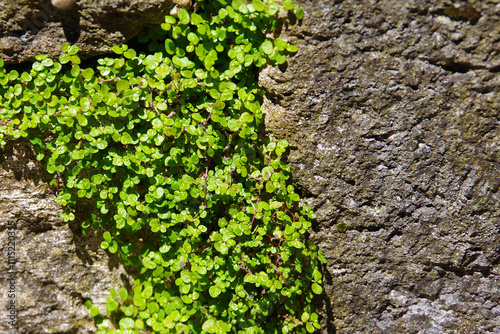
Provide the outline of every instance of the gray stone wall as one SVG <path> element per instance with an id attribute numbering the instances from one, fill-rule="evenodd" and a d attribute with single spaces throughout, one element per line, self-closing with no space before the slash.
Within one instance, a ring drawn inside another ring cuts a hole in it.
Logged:
<path id="1" fill-rule="evenodd" d="M 496 1 L 456 2 L 457 7 L 450 7 L 451 1 L 419 1 L 315 0 L 302 2 L 306 13 L 303 22 L 291 23 L 283 35 L 298 46 L 299 52 L 289 62 L 287 68 L 269 68 L 261 74 L 261 83 L 267 90 L 267 130 L 276 137 L 289 139 L 292 149 L 289 157 L 294 182 L 318 214 L 317 224 L 311 236 L 325 252 L 328 262 L 325 268 L 325 294 L 320 302 L 326 317 L 323 333 L 500 333 L 500 327 L 500 127 L 500 4 Z"/>
<path id="2" fill-rule="evenodd" d="M 452 3 L 444 0 L 301 0 L 306 15 L 301 22 L 290 20 L 283 27 L 281 37 L 296 44 L 299 50 L 286 66 L 265 69 L 259 76 L 265 90 L 266 131 L 275 137 L 288 139 L 291 143 L 290 160 L 294 185 L 319 215 L 310 236 L 323 250 L 329 262 L 324 268 L 325 292 L 317 301 L 322 310 L 324 333 L 500 333 L 500 192 L 500 2 L 489 0 Z M 8 221 L 17 221 L 16 242 L 17 247 L 16 282 L 19 322 L 18 333 L 91 333 L 96 330 L 82 302 L 90 298 L 103 309 L 109 288 L 130 280 L 115 258 L 100 249 L 100 232 L 82 237 L 77 224 L 65 224 L 59 218 L 60 208 L 55 201 L 56 188 L 48 186 L 49 177 L 37 163 L 27 145 L 3 148 L 0 157 L 0 239 L 3 255 L 7 252 Z M 92 13 L 91 0 L 79 0 L 76 12 L 53 12 L 35 29 L 26 29 L 14 20 L 17 12 L 8 7 L 18 3 L 31 4 L 23 16 L 33 21 L 37 14 L 28 10 L 48 5 L 47 1 L 9 1 L 0 11 L 10 35 L 0 32 L 0 53 L 2 58 L 13 63 L 25 60 L 40 52 L 56 55 L 61 42 L 76 36 L 85 55 L 102 53 L 140 31 L 92 26 L 97 21 L 129 28 L 128 14 L 136 7 L 107 6 L 99 19 Z M 137 21 L 151 24 L 173 7 L 173 3 L 142 1 L 157 6 L 154 14 L 139 15 Z M 0 297 L 7 301 L 8 263 L 0 264 Z M 0 332 L 9 332 L 5 321 L 0 323 Z"/>

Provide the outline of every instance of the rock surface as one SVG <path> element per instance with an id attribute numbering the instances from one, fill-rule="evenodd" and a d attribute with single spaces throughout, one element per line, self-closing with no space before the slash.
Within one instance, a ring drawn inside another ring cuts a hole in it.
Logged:
<path id="1" fill-rule="evenodd" d="M 287 138 L 292 146 L 289 158 L 293 171 L 294 183 L 319 216 L 311 236 L 323 250 L 328 260 L 325 270 L 325 293 L 318 302 L 323 308 L 323 333 L 500 333 L 500 115 L 500 5 L 497 1 L 475 0 L 450 8 L 451 0 L 301 0 L 306 15 L 302 22 L 291 21 L 283 29 L 283 38 L 295 43 L 300 51 L 282 68 L 268 68 L 261 73 L 261 84 L 268 92 L 265 103 L 267 131 L 279 138 Z M 47 187 L 47 178 L 26 146 L 18 145 L 0 151 L 0 240 L 3 254 L 7 254 L 7 222 L 16 220 L 18 314 L 20 322 L 16 332 L 12 332 L 5 321 L 0 322 L 0 333 L 91 333 L 96 330 L 82 302 L 90 298 L 103 310 L 109 289 L 129 279 L 115 258 L 100 249 L 100 234 L 82 237 L 77 226 L 65 224 L 59 218 L 60 208 L 55 201 L 55 189 Z M 138 33 L 133 22 L 154 23 L 174 6 L 170 1 L 78 1 L 76 13 L 49 11 L 50 1 L 9 0 L 0 11 L 4 29 L 0 30 L 0 52 L 4 60 L 17 63 L 43 51 L 56 56 L 61 42 L 76 36 L 83 55 L 96 55 Z M 0 264 L 2 301 L 6 301 L 8 270 L 6 262 Z M 155 6 L 155 10 L 132 16 L 138 2 Z M 99 16 L 92 4 L 104 4 L 105 16 Z M 32 4 L 14 11 L 16 4 Z"/>
<path id="2" fill-rule="evenodd" d="M 457 7 L 450 7 L 451 1 L 425 1 L 312 0 L 302 2 L 306 14 L 303 21 L 285 27 L 283 37 L 296 44 L 299 51 L 289 62 L 287 68 L 270 68 L 261 73 L 261 83 L 269 92 L 265 103 L 267 112 L 267 130 L 278 138 L 288 138 L 292 148 L 289 158 L 295 183 L 319 216 L 312 237 L 326 253 L 324 309 L 323 333 L 500 333 L 500 321 L 500 6 L 497 1 L 456 2 Z"/>
<path id="3" fill-rule="evenodd" d="M 81 235 L 77 222 L 69 225 L 60 220 L 61 207 L 56 203 L 54 189 L 49 188 L 47 181 L 48 174 L 38 164 L 28 145 L 16 145 L 0 150 L 0 242 L 3 260 L 0 264 L 0 296 L 2 303 L 2 321 L 0 321 L 0 333 L 19 334 L 57 333 L 62 334 L 79 333 L 84 334 L 97 332 L 93 320 L 89 315 L 89 311 L 83 303 L 89 299 L 104 312 L 109 290 L 114 287 L 118 288 L 131 281 L 119 260 L 100 248 L 102 233 L 95 232 L 86 236 Z M 8 248 L 8 232 L 9 222 L 15 222 L 17 227 L 14 234 L 15 250 L 17 261 L 13 268 L 9 268 L 7 253 L 14 251 Z M 17 321 L 15 326 L 8 325 L 7 316 L 7 302 L 15 300 Z M 6 281 L 14 275 L 15 282 Z M 8 293 L 13 282 L 13 292 Z M 7 295 L 14 293 L 12 298 Z"/>
<path id="4" fill-rule="evenodd" d="M 174 1 L 170 0 L 79 0 L 74 8 L 67 10 L 60 10 L 55 7 L 47 0 L 3 0 L 0 6 L 0 58 L 9 63 L 20 63 L 24 61 L 31 60 L 38 54 L 46 54 L 52 57 L 57 57 L 61 52 L 61 43 L 68 42 L 78 45 L 82 56 L 86 58 L 111 52 L 112 46 L 122 44 L 136 35 L 149 25 L 163 23 L 164 18 L 175 5 Z"/>

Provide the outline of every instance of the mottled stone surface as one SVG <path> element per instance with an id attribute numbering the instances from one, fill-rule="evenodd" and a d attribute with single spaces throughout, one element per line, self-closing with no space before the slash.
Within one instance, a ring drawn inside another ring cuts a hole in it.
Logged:
<path id="1" fill-rule="evenodd" d="M 86 236 L 82 235 L 77 223 L 67 224 L 60 219 L 61 207 L 55 202 L 55 189 L 48 187 L 48 176 L 36 163 L 28 145 L 16 145 L 0 150 L 0 248 L 2 252 L 2 260 L 0 264 L 0 293 L 2 320 L 0 324 L 0 333 L 23 334 L 57 333 L 62 334 L 79 333 L 84 334 L 96 332 L 94 321 L 89 315 L 89 311 L 83 303 L 89 299 L 104 312 L 107 297 L 111 288 L 119 288 L 125 281 L 130 282 L 130 278 L 118 260 L 100 248 L 103 233 L 93 232 Z M 16 222 L 15 241 L 15 250 L 17 261 L 14 266 L 14 270 L 7 265 L 8 245 L 8 221 Z M 17 323 L 15 327 L 9 325 L 7 318 L 7 302 L 15 300 Z M 14 275 L 15 297 L 10 299 L 8 279 Z"/>
<path id="2" fill-rule="evenodd" d="M 295 43 L 300 50 L 285 66 L 263 70 L 260 81 L 268 93 L 265 103 L 267 131 L 279 138 L 287 138 L 292 146 L 289 158 L 293 171 L 293 183 L 319 215 L 311 236 L 324 251 L 329 263 L 324 267 L 325 293 L 318 302 L 323 308 L 323 333 L 500 333 L 500 325 L 500 21 L 500 2 L 490 0 L 456 1 L 457 7 L 450 7 L 451 1 L 437 0 L 301 0 L 306 16 L 301 22 L 293 21 L 283 28 L 283 38 Z M 0 322 L 1 333 L 92 333 L 95 329 L 83 302 L 90 298 L 103 309 L 109 288 L 121 285 L 123 271 L 114 257 L 99 249 L 100 234 L 82 237 L 77 226 L 59 220 L 60 207 L 55 202 L 55 189 L 47 186 L 49 180 L 25 146 L 0 151 L 0 243 L 4 256 L 7 249 L 7 221 L 17 221 L 17 276 L 19 328 L 11 332 L 5 321 Z M 2 1 L 1 18 L 10 32 L 0 28 L 0 50 L 4 59 L 17 63 L 43 51 L 55 56 L 62 41 L 76 37 L 84 56 L 96 55 L 136 34 L 131 22 L 153 23 L 174 5 L 159 1 L 142 1 L 156 8 L 152 13 L 129 17 L 134 2 L 78 0 L 77 12 L 49 12 L 50 1 Z M 7 301 L 7 262 L 0 263 L 2 301 Z M 99 16 L 92 5 L 102 3 L 106 16 Z M 23 10 L 13 10 L 10 6 L 30 3 Z M 30 28 L 35 19 L 43 23 Z M 112 29 L 105 24 L 120 25 Z"/>
<path id="3" fill-rule="evenodd" d="M 289 24 L 282 37 L 295 43 L 299 50 L 285 68 L 270 68 L 261 73 L 261 83 L 269 92 L 265 103 L 267 111 L 267 130 L 278 138 L 287 138 L 293 146 L 289 157 L 295 184 L 318 214 L 317 224 L 312 236 L 326 254 L 323 333 L 500 333 L 500 327 L 500 50 L 500 5 L 498 1 L 482 1 L 456 2 L 457 8 L 450 8 L 451 1 L 341 0 L 302 1 L 305 12 L 303 21 Z"/>
<path id="4" fill-rule="evenodd" d="M 174 6 L 174 1 L 168 0 L 79 0 L 71 10 L 60 10 L 51 5 L 50 0 L 3 0 L 0 4 L 0 58 L 9 63 L 18 63 L 28 60 L 33 60 L 37 54 L 46 54 L 52 57 L 57 57 L 61 52 L 61 43 L 68 42 L 76 44 L 80 47 L 82 57 L 89 57 L 109 53 L 113 45 L 118 45 L 127 41 L 152 24 L 158 24 L 164 22 L 164 18 Z"/>

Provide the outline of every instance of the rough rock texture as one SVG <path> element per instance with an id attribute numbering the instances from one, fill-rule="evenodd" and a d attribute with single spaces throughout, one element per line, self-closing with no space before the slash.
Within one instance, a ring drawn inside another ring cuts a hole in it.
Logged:
<path id="1" fill-rule="evenodd" d="M 80 48 L 82 57 L 88 57 L 110 52 L 112 46 L 121 44 L 138 34 L 146 26 L 164 22 L 164 18 L 174 6 L 174 2 L 170 0 L 79 0 L 74 8 L 70 10 L 60 10 L 51 5 L 50 0 L 2 0 L 0 6 L 0 58 L 9 63 L 18 63 L 28 60 L 33 60 L 37 54 L 46 54 L 54 58 L 61 53 L 61 43 L 68 42 L 77 44 Z"/>
<path id="2" fill-rule="evenodd" d="M 270 68 L 260 74 L 262 85 L 268 90 L 267 111 L 267 130 L 280 138 L 289 138 L 292 148 L 289 158 L 295 183 L 318 214 L 317 225 L 312 235 L 326 255 L 324 309 L 325 321 L 322 332 L 328 333 L 500 333 L 500 5 L 498 1 L 455 2 L 458 7 L 450 7 L 451 1 L 437 0 L 344 0 L 304 0 L 305 19 L 285 27 L 283 36 L 297 45 L 299 51 L 289 62 L 287 68 Z"/>
<path id="3" fill-rule="evenodd" d="M 500 333 L 500 325 L 500 81 L 500 5 L 498 1 L 476 0 L 450 8 L 451 0 L 303 0 L 305 20 L 284 26 L 283 37 L 297 44 L 299 51 L 284 68 L 269 68 L 261 73 L 261 83 L 267 90 L 267 131 L 292 143 L 290 159 L 295 184 L 319 215 L 312 236 L 329 259 L 325 269 L 325 293 L 319 302 L 323 307 L 323 333 Z M 82 301 L 90 298 L 102 308 L 110 287 L 120 285 L 126 274 L 113 258 L 99 249 L 100 235 L 81 237 L 78 227 L 61 222 L 53 188 L 49 188 L 29 149 L 22 145 L 0 151 L 0 240 L 3 255 L 7 250 L 7 221 L 17 221 L 17 295 L 19 327 L 11 332 L 5 321 L 0 322 L 0 333 L 92 333 L 94 328 Z M 154 22 L 173 6 L 169 2 L 141 1 L 158 7 L 148 14 L 130 15 L 135 1 L 79 0 L 77 12 L 50 12 L 49 1 L 2 1 L 0 15 L 9 29 L 0 29 L 0 50 L 3 58 L 16 63 L 42 51 L 56 54 L 61 41 L 78 36 L 78 44 L 89 57 L 106 50 L 139 31 L 130 29 L 134 22 Z M 7 261 L 0 263 L 1 301 L 7 301 Z M 104 4 L 106 16 L 94 15 L 92 4 Z M 12 10 L 17 3 L 31 3 L 31 9 Z"/>
<path id="4" fill-rule="evenodd" d="M 17 145 L 0 150 L 0 248 L 2 252 L 2 260 L 0 264 L 0 294 L 2 309 L 2 321 L 0 321 L 0 333 L 22 334 L 57 333 L 61 334 L 96 333 L 94 321 L 89 315 L 89 311 L 83 303 L 89 299 L 104 312 L 109 290 L 114 287 L 118 288 L 131 280 L 118 260 L 100 248 L 102 233 L 95 233 L 85 236 L 81 235 L 77 223 L 69 225 L 60 220 L 61 207 L 55 201 L 54 189 L 48 187 L 47 173 L 41 168 L 27 145 Z M 17 261 L 12 271 L 8 266 L 7 257 L 8 245 L 8 221 L 17 222 L 15 234 L 15 249 Z M 7 304 L 11 300 L 15 301 L 18 322 L 14 328 L 7 323 Z M 15 298 L 8 297 L 11 282 L 14 284 Z M 8 281 L 14 273 L 15 282 Z"/>

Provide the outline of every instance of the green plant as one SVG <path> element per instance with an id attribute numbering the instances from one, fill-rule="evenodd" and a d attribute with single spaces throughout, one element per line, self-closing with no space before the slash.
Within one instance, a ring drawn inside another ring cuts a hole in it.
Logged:
<path id="1" fill-rule="evenodd" d="M 289 1 L 282 2 L 285 9 L 272 2 L 234 0 L 230 5 L 223 0 L 200 4 L 192 13 L 180 8 L 177 18 L 167 16 L 164 23 L 138 40 L 147 44 L 148 54 L 124 46 L 112 48 L 117 56 L 99 59 L 96 67 L 81 68 L 77 46 L 64 45 L 58 62 L 41 55 L 28 72 L 6 71 L 0 63 L 0 144 L 5 145 L 8 139 L 28 138 L 35 148 L 38 160 L 44 160 L 58 192 L 57 201 L 66 208 L 61 217 L 67 221 L 79 220 L 84 232 L 91 227 L 104 229 L 102 248 L 118 254 L 126 265 L 137 266 L 139 271 L 132 291 L 122 288 L 110 292 L 104 316 L 90 301 L 86 303 L 101 333 L 292 333 L 312 332 L 319 328 L 318 317 L 311 303 L 314 295 L 322 292 L 318 261 L 325 261 L 320 251 L 305 236 L 314 216 L 309 207 L 298 205 L 299 197 L 287 182 L 291 171 L 282 158 L 289 144 L 284 140 L 276 141 L 258 135 L 262 117 L 256 69 L 268 64 L 283 64 L 287 53 L 298 51 L 294 46 L 280 39 L 269 40 L 265 36 L 278 24 L 277 11 L 289 9 L 300 19 L 303 13 Z M 91 199 L 95 206 L 88 214 L 79 214 L 77 203 L 85 198 Z"/>

